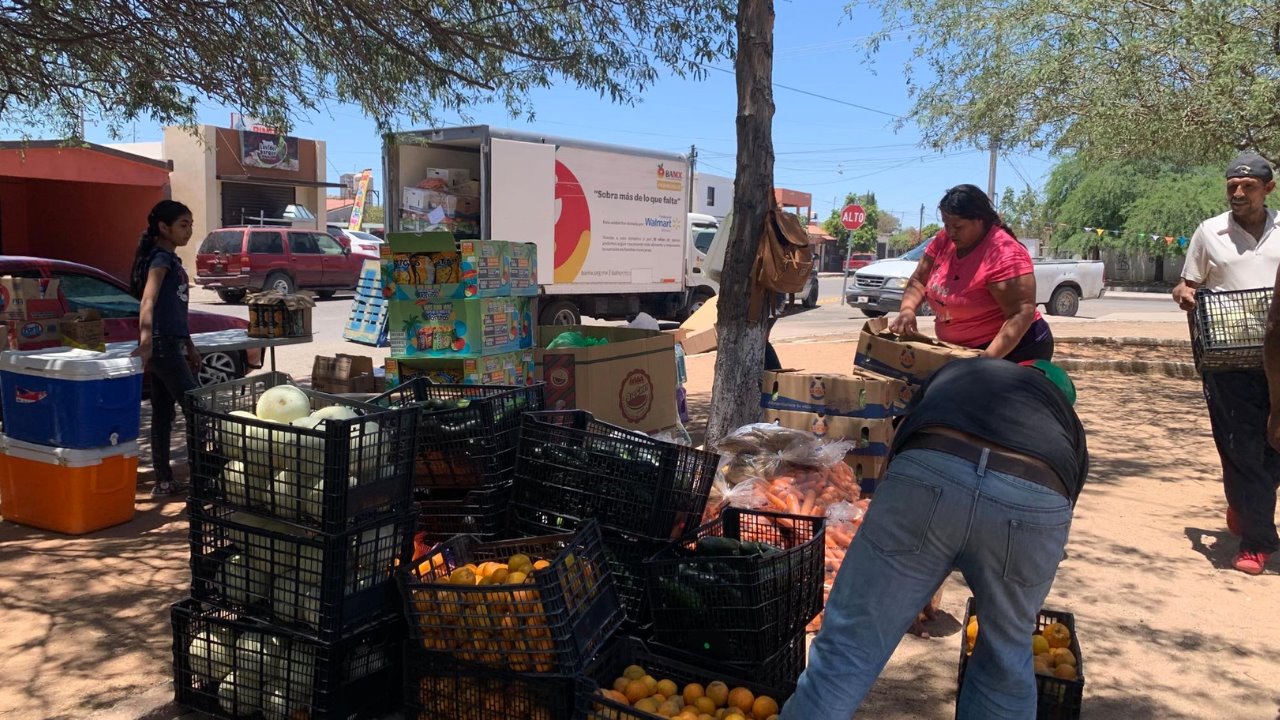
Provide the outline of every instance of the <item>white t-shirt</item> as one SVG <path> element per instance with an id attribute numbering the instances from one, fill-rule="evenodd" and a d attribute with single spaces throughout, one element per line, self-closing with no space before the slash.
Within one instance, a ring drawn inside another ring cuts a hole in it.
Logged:
<path id="1" fill-rule="evenodd" d="M 1278 211 L 1268 210 L 1261 241 L 1256 240 L 1234 220 L 1230 211 L 1203 221 L 1191 237 L 1181 277 L 1213 291 L 1244 290 L 1274 286 L 1280 262 L 1280 228 L 1277 224 Z"/>

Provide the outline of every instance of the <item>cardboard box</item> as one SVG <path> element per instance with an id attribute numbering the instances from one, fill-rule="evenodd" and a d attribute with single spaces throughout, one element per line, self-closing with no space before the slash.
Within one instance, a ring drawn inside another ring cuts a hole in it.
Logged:
<path id="1" fill-rule="evenodd" d="M 443 187 L 454 188 L 462 185 L 470 180 L 470 171 L 466 169 L 450 168 L 427 168 L 422 183 L 429 187 L 434 186 L 438 183 L 443 183 Z"/>
<path id="2" fill-rule="evenodd" d="M 333 357 L 323 356 L 316 356 L 314 360 L 311 381 L 314 390 L 329 393 L 370 393 L 375 391 L 375 381 L 373 371 L 373 359 L 367 356 L 339 354 Z"/>
<path id="3" fill-rule="evenodd" d="M 895 433 L 890 418 L 858 418 L 829 415 L 818 413 L 768 409 L 761 409 L 761 421 L 776 424 L 788 428 L 810 432 L 816 437 L 831 440 L 848 440 L 856 443 L 856 447 L 851 451 L 851 455 L 887 457 Z"/>
<path id="4" fill-rule="evenodd" d="M 428 217 L 437 212 L 443 217 L 451 217 L 457 214 L 457 196 L 441 191 L 412 187 L 404 187 L 402 193 L 402 209 L 408 212 Z"/>
<path id="5" fill-rule="evenodd" d="M 267 338 L 284 337 L 306 337 L 312 335 L 312 309 L 316 303 L 310 293 L 282 294 L 277 291 L 268 291 L 247 296 L 246 301 L 249 311 L 249 327 L 247 333 L 249 337 Z"/>
<path id="6" fill-rule="evenodd" d="M 522 243 L 510 242 L 505 244 L 506 248 L 505 259 L 505 267 L 509 293 L 514 296 L 537 296 L 539 293 L 537 247 L 535 243 Z"/>
<path id="7" fill-rule="evenodd" d="M 861 332 L 855 358 L 855 365 L 880 374 L 901 379 L 913 384 L 920 384 L 942 366 L 956 359 L 977 357 L 982 351 L 941 342 L 935 339 L 922 337 L 910 339 L 899 338 L 888 330 L 888 320 L 884 318 L 873 318 L 865 323 Z"/>
<path id="8" fill-rule="evenodd" d="M 479 197 L 481 194 L 481 183 L 477 180 L 467 180 L 456 185 L 457 194 L 468 196 L 475 196 Z"/>
<path id="9" fill-rule="evenodd" d="M 888 465 L 888 456 L 881 456 L 849 454 L 845 458 L 845 462 L 853 471 L 855 478 L 857 478 L 864 493 L 873 493 L 877 483 L 883 479 Z"/>
<path id="10" fill-rule="evenodd" d="M 11 338 L 10 347 L 19 350 L 32 350 L 58 346 L 62 344 L 59 328 L 59 321 L 64 312 L 59 296 L 59 281 L 55 279 L 0 277 L 0 319 L 6 320 Z"/>
<path id="11" fill-rule="evenodd" d="M 532 301 L 528 298 L 501 297 L 497 298 L 388 300 L 388 335 L 392 355 L 399 358 L 424 357 L 478 357 L 529 348 L 533 344 L 532 333 L 533 328 Z"/>
<path id="12" fill-rule="evenodd" d="M 102 352 L 106 350 L 105 339 L 105 329 L 104 322 L 100 314 L 96 310 L 88 309 L 83 309 L 76 312 L 68 313 L 61 318 L 59 327 L 62 343 L 70 347 Z"/>
<path id="13" fill-rule="evenodd" d="M 534 350 L 528 349 L 478 358 L 387 358 L 384 364 L 387 388 L 392 388 L 419 376 L 426 377 L 434 383 L 480 385 L 530 385 L 536 382 L 535 373 Z"/>
<path id="14" fill-rule="evenodd" d="M 767 409 L 817 413 L 827 415 L 867 418 L 885 418 L 902 412 L 911 396 L 907 383 L 902 380 L 856 369 L 853 375 L 807 373 L 795 370 L 767 371 L 762 378 L 760 407 Z"/>
<path id="15" fill-rule="evenodd" d="M 456 194 L 455 199 L 456 214 L 464 216 L 477 216 L 481 215 L 480 198 L 476 195 Z"/>
<path id="16" fill-rule="evenodd" d="M 9 325 L 0 322 L 0 352 L 9 348 Z"/>
<path id="17" fill-rule="evenodd" d="M 685 355 L 693 355 L 711 351 L 716 349 L 718 345 L 718 339 L 716 327 L 718 316 L 717 295 L 709 299 L 680 326 L 683 334 L 680 340 Z"/>
<path id="18" fill-rule="evenodd" d="M 414 300 L 426 298 L 459 299 L 482 297 L 532 296 L 538 294 L 536 244 L 472 240 L 456 241 L 449 232 L 410 233 L 389 233 L 388 241 L 380 247 L 384 296 L 393 300 Z"/>
<path id="19" fill-rule="evenodd" d="M 596 419 L 638 432 L 651 433 L 676 425 L 678 421 L 676 402 L 676 368 L 673 336 L 664 332 L 620 327 L 578 326 L 538 327 L 537 377 L 545 383 L 548 409 L 583 409 L 591 412 Z M 542 349 L 558 335 L 568 331 L 577 331 L 588 337 L 605 338 L 609 343 L 583 348 Z"/>

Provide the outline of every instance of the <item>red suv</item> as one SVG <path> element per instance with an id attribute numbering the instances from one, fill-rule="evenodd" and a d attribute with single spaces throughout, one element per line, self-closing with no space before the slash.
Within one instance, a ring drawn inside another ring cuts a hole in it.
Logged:
<path id="1" fill-rule="evenodd" d="M 237 303 L 248 293 L 271 289 L 287 294 L 299 289 L 315 290 L 322 299 L 332 297 L 336 291 L 354 289 L 365 258 L 355 254 L 324 232 L 304 229 L 250 226 L 224 228 L 211 232 L 202 242 L 197 252 L 195 283 L 214 290 L 224 302 Z"/>

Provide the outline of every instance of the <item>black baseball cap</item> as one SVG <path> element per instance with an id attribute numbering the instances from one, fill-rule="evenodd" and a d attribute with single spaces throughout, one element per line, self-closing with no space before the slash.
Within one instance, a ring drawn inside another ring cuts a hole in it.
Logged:
<path id="1" fill-rule="evenodd" d="M 1273 179 L 1273 170 L 1271 165 L 1266 159 L 1254 152 L 1241 152 L 1227 167 L 1225 177 L 1229 179 L 1234 178 L 1254 178 L 1266 183 Z"/>

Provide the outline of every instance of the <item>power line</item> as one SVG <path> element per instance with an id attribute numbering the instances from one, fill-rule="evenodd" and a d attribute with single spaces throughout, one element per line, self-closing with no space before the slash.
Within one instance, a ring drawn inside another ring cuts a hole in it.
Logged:
<path id="1" fill-rule="evenodd" d="M 775 82 L 772 86 L 801 94 L 821 99 L 862 110 L 887 116 L 896 119 L 903 119 L 904 116 L 891 112 L 854 103 L 813 92 Z M 715 70 L 732 76 L 736 76 L 734 71 L 710 65 L 701 64 L 702 68 Z"/>

